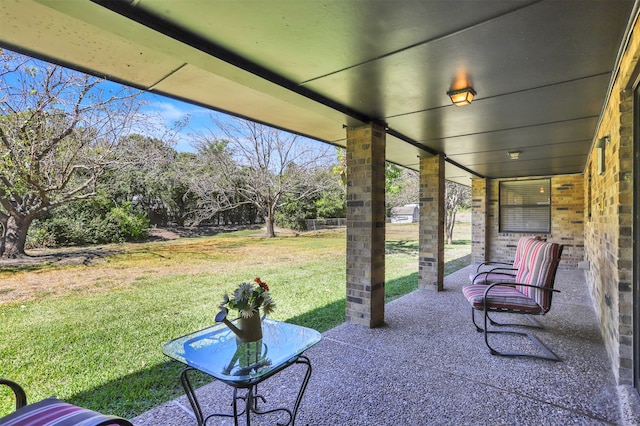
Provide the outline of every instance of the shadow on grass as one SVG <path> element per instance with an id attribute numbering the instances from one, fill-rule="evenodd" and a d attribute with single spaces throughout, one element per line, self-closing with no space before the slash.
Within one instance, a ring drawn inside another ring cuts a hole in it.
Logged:
<path id="1" fill-rule="evenodd" d="M 462 257 L 455 259 L 453 259 L 445 263 L 444 268 L 444 277 L 463 268 L 471 264 L 471 253 Z"/>
<path id="2" fill-rule="evenodd" d="M 121 416 L 130 419 L 169 401 L 184 395 L 184 391 L 180 383 L 179 376 L 183 367 L 181 363 L 167 359 L 167 361 L 135 372 L 115 380 L 106 383 L 101 386 L 78 393 L 65 401 L 106 414 Z M 211 382 L 213 378 L 203 373 L 194 372 L 189 375 L 194 387 L 199 387 Z"/>
<path id="3" fill-rule="evenodd" d="M 99 247 L 83 248 L 73 247 L 69 247 L 62 249 L 58 249 L 42 250 L 31 254 L 27 254 L 14 259 L 0 259 L 0 272 L 5 273 L 28 272 L 39 271 L 66 265 L 77 265 L 94 263 L 109 256 L 122 253 L 124 251 L 113 246 L 109 248 Z"/>
<path id="4" fill-rule="evenodd" d="M 392 241 L 386 241 L 385 245 L 385 249 L 387 254 L 393 253 L 416 254 L 418 253 L 419 246 L 417 240 L 396 240 Z"/>

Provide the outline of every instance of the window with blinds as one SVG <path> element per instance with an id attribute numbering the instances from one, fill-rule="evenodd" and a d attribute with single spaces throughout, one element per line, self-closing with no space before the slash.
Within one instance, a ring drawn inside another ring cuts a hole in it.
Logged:
<path id="1" fill-rule="evenodd" d="M 499 232 L 525 233 L 549 233 L 551 229 L 551 184 L 550 179 L 540 179 L 536 180 L 504 181 L 499 183 Z"/>

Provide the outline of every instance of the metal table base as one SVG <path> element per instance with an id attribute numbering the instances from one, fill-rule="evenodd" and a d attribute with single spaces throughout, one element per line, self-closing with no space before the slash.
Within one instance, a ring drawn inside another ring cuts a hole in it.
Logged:
<path id="1" fill-rule="evenodd" d="M 180 376 L 180 379 L 186 395 L 195 414 L 198 426 L 205 426 L 208 420 L 214 417 L 228 417 L 234 419 L 234 425 L 238 426 L 239 417 L 246 416 L 246 425 L 250 426 L 251 417 L 251 413 L 258 415 L 263 415 L 282 411 L 288 414 L 289 418 L 286 423 L 277 423 L 278 426 L 294 426 L 297 413 L 312 372 L 310 361 L 306 356 L 299 355 L 268 374 L 255 380 L 250 380 L 246 382 L 223 382 L 234 388 L 232 404 L 233 413 L 213 413 L 209 414 L 205 417 L 202 409 L 188 376 L 188 372 L 195 369 L 188 366 L 184 368 Z M 289 408 L 283 407 L 266 410 L 261 410 L 258 405 L 259 401 L 266 404 L 266 398 L 258 393 L 258 384 L 277 373 L 294 364 L 301 364 L 306 366 L 306 371 L 297 396 L 295 404 L 292 412 Z M 243 405 L 242 411 L 238 412 L 238 401 L 242 399 Z M 238 389 L 245 389 L 248 391 L 243 395 L 238 395 Z"/>

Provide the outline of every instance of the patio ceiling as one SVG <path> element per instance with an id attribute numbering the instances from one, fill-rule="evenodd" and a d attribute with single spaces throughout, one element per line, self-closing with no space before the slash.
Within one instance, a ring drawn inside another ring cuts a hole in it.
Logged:
<path id="1" fill-rule="evenodd" d="M 495 178 L 583 173 L 626 29 L 637 11 L 637 0 L 460 1 L 388 0 L 355 1 L 229 0 L 1 0 L 0 5 L 0 46 L 133 86 L 264 123 L 340 146 L 346 146 L 344 126 L 356 126 L 369 121 L 384 122 L 388 128 L 387 160 L 416 169 L 421 152 L 446 154 L 446 178 L 468 185 L 473 175 Z M 467 82 L 478 92 L 475 101 L 466 107 L 454 107 L 445 92 Z M 508 151 L 521 151 L 520 160 L 509 160 Z"/>

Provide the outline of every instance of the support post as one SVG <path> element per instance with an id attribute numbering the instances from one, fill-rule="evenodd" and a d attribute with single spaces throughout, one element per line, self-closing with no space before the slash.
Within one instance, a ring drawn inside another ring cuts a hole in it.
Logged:
<path id="1" fill-rule="evenodd" d="M 444 154 L 429 156 L 425 154 L 420 159 L 420 211 L 419 234 L 419 278 L 418 282 L 419 288 L 429 289 L 439 291 L 444 290 L 444 231 L 445 209 L 445 174 Z"/>
<path id="2" fill-rule="evenodd" d="M 370 327 L 381 326 L 384 322 L 385 236 L 385 153 L 386 135 L 384 126 L 377 123 L 371 123 L 360 127 L 347 129 L 347 226 L 346 277 L 347 281 L 346 298 L 346 321 Z"/>
<path id="3" fill-rule="evenodd" d="M 488 199 L 489 197 L 486 178 L 474 178 L 472 181 L 472 254 L 472 264 L 481 263 L 487 260 L 488 248 L 489 241 L 487 239 L 487 227 L 488 221 L 487 217 L 488 211 Z"/>

